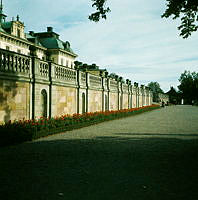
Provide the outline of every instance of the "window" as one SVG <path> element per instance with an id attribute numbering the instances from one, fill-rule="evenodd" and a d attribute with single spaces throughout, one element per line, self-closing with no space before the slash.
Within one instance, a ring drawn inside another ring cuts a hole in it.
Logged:
<path id="1" fill-rule="evenodd" d="M 17 53 L 21 53 L 21 50 L 19 49 L 17 49 Z"/>
<path id="2" fill-rule="evenodd" d="M 17 37 L 21 37 L 21 34 L 20 29 L 17 29 Z"/>
<path id="3" fill-rule="evenodd" d="M 67 59 L 66 61 L 66 65 L 68 68 L 69 64 L 69 61 Z"/>
<path id="4" fill-rule="evenodd" d="M 64 61 L 62 57 L 61 60 L 61 65 L 63 65 Z"/>
<path id="5" fill-rule="evenodd" d="M 10 50 L 10 47 L 8 46 L 6 46 L 6 50 Z"/>

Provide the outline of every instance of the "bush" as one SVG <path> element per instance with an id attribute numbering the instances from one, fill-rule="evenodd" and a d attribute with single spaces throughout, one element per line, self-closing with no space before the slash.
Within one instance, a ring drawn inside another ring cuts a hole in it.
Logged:
<path id="1" fill-rule="evenodd" d="M 105 121 L 129 116 L 143 112 L 155 109 L 161 107 L 158 105 L 154 105 L 150 106 L 147 106 L 139 108 L 125 109 L 114 111 L 97 112 L 80 114 L 64 115 L 59 117 L 49 118 L 45 118 L 41 117 L 40 119 L 28 120 L 20 120 L 12 122 L 10 121 L 4 125 L 0 125 L 0 146 L 4 146 L 14 144 L 20 143 L 26 141 L 30 141 L 42 137 L 70 130 L 87 126 Z"/>

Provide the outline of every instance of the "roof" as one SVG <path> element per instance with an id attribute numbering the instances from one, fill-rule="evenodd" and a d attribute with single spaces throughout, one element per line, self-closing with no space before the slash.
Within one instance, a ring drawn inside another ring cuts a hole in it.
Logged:
<path id="1" fill-rule="evenodd" d="M 3 22 L 2 24 L 2 28 L 6 29 L 10 29 L 12 26 L 12 22 L 10 21 L 8 22 Z"/>
<path id="2" fill-rule="evenodd" d="M 5 33 L 6 32 L 2 27 L 0 24 L 0 32 L 4 32 Z"/>
<path id="3" fill-rule="evenodd" d="M 74 54 L 74 53 L 70 46 L 69 42 L 64 42 L 57 38 L 53 37 L 49 37 L 45 38 L 38 38 L 39 43 L 41 43 L 41 45 L 49 49 L 60 49 L 65 50 L 73 54 Z"/>
<path id="4" fill-rule="evenodd" d="M 44 46 L 49 49 L 52 49 L 59 48 L 57 49 L 61 48 L 59 49 L 64 49 L 64 47 L 61 41 L 58 39 L 51 37 L 47 37 L 49 38 L 39 38 L 40 43 Z"/>
<path id="5" fill-rule="evenodd" d="M 42 47 L 46 48 L 38 41 L 38 38 L 28 33 L 25 33 L 26 37 L 26 39 L 30 41 L 31 42 L 32 42 L 37 45 L 41 47 Z"/>
<path id="6" fill-rule="evenodd" d="M 32 30 L 30 35 L 36 38 L 37 41 L 43 46 L 48 49 L 57 49 L 61 50 L 66 51 L 71 54 L 77 56 L 73 51 L 70 46 L 70 43 L 68 41 L 64 42 L 63 41 L 59 39 L 59 35 L 53 31 L 53 27 L 47 27 L 47 32 L 42 32 L 34 33 Z M 31 40 L 31 37 L 30 38 Z"/>
<path id="7" fill-rule="evenodd" d="M 25 33 L 27 39 L 33 39 L 36 38 L 28 33 Z"/>

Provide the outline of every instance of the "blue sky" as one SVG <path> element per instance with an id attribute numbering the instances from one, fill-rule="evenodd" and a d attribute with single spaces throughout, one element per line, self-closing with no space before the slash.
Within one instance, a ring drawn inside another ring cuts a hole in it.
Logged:
<path id="1" fill-rule="evenodd" d="M 128 78 L 134 82 L 147 85 L 150 81 L 157 81 L 165 92 L 169 90 L 170 86 L 177 88 L 179 76 L 185 70 L 198 71 L 198 53 L 197 49 L 198 41 L 198 33 L 194 33 L 189 39 L 185 40 L 180 37 L 177 28 L 180 21 L 174 21 L 170 19 L 162 19 L 161 16 L 165 9 L 165 0 L 108 0 L 108 6 L 112 9 L 106 21 L 102 20 L 98 23 L 91 22 L 87 19 L 89 14 L 94 10 L 91 7 L 91 0 L 58 0 L 54 1 L 48 0 L 4 0 L 4 10 L 10 21 L 12 16 L 20 15 L 20 20 L 24 22 L 26 27 L 26 32 L 31 30 L 36 31 L 45 31 L 47 26 L 54 26 L 54 31 L 58 33 L 63 41 L 70 41 L 72 48 L 78 55 L 77 60 L 90 64 L 95 63 L 101 68 L 105 68 L 111 73 L 112 71 L 126 79 Z"/>

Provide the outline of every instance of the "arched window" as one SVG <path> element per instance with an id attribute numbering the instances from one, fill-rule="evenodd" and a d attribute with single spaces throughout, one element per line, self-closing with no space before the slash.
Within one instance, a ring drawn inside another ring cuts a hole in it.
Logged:
<path id="1" fill-rule="evenodd" d="M 82 114 L 85 113 L 85 93 L 82 93 Z"/>
<path id="2" fill-rule="evenodd" d="M 47 117 L 47 93 L 45 89 L 44 88 L 41 92 L 41 105 L 42 113 L 42 117 Z"/>

